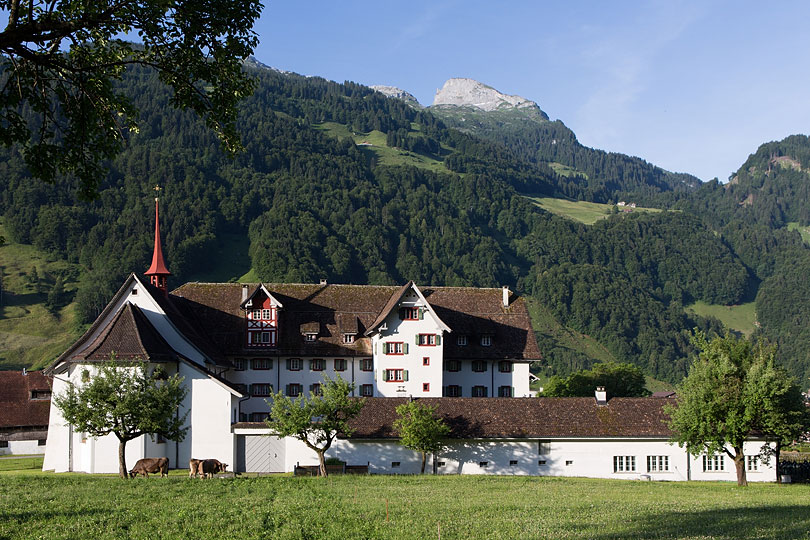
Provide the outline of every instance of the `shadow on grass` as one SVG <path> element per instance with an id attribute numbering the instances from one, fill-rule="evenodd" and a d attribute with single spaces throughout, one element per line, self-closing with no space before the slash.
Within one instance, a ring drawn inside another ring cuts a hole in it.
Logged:
<path id="1" fill-rule="evenodd" d="M 724 539 L 752 539 L 770 538 L 787 539 L 810 538 L 810 505 L 794 505 L 792 506 L 767 506 L 752 508 L 743 507 L 735 508 L 718 508 L 710 511 L 686 512 L 665 512 L 652 514 L 632 523 L 628 523 L 627 528 L 621 533 L 596 536 L 593 538 L 630 539 L 675 538 L 692 537 Z"/>

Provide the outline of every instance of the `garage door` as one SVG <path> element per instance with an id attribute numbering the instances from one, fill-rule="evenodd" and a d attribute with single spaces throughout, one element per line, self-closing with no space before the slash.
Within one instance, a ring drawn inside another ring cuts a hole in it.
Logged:
<path id="1" fill-rule="evenodd" d="M 285 458 L 285 447 L 284 440 L 274 437 L 255 435 L 239 436 L 238 445 L 238 464 L 241 472 L 256 472 L 260 473 L 285 472 L 284 466 Z"/>

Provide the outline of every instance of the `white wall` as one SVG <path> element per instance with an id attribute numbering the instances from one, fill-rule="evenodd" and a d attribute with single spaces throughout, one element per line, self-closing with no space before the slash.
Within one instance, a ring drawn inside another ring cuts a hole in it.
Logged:
<path id="1" fill-rule="evenodd" d="M 442 397 L 443 359 L 444 340 L 448 339 L 432 315 L 432 308 L 425 306 L 414 292 L 410 290 L 385 319 L 386 330 L 381 330 L 372 336 L 375 365 L 375 397 Z M 400 320 L 399 307 L 424 307 L 428 309 L 422 320 Z M 388 382 L 383 380 L 383 372 L 387 369 L 405 369 L 409 371 L 408 381 L 400 382 Z M 408 354 L 383 354 L 383 343 L 400 342 L 408 345 Z M 441 336 L 442 345 L 416 345 L 416 337 L 420 334 L 431 334 Z M 425 357 L 431 358 L 428 366 L 422 365 Z M 429 391 L 423 391 L 423 383 L 429 384 Z"/>
<path id="2" fill-rule="evenodd" d="M 452 442 L 445 451 L 435 457 L 438 474 L 487 474 L 557 476 L 669 481 L 686 481 L 690 474 L 692 480 L 710 480 L 737 481 L 733 462 L 727 456 L 725 472 L 702 473 L 702 457 L 688 459 L 685 450 L 662 439 L 628 439 L 546 440 L 548 453 L 540 455 L 540 440 L 527 440 L 477 440 Z M 351 465 L 365 465 L 368 461 L 370 472 L 381 474 L 415 474 L 419 472 L 420 458 L 418 453 L 406 449 L 396 442 L 360 441 L 339 440 L 327 455 L 337 457 Z M 759 464 L 759 471 L 747 473 L 750 482 L 775 481 L 775 470 L 772 460 L 769 465 Z M 614 472 L 614 456 L 635 456 L 635 471 Z M 647 471 L 647 456 L 668 456 L 669 471 Z M 746 454 L 758 454 L 761 443 L 746 443 Z M 432 463 L 429 457 L 426 472 L 432 471 Z M 398 467 L 391 466 L 393 462 L 400 462 Z"/>
<path id="3" fill-rule="evenodd" d="M 190 406 L 191 411 L 187 418 L 190 428 L 179 448 L 179 468 L 187 467 L 190 458 L 203 459 L 213 458 L 228 464 L 230 471 L 235 463 L 235 438 L 231 431 L 232 409 L 235 408 L 236 399 L 231 392 L 220 383 L 190 366 L 186 364 L 180 364 L 180 374 L 185 378 L 185 382 L 189 389 L 183 409 Z"/>
<path id="4" fill-rule="evenodd" d="M 4 448 L 0 448 L 0 455 L 21 455 L 44 454 L 46 446 L 40 446 L 37 439 L 33 440 L 16 440 L 8 441 L 8 447 Z"/>

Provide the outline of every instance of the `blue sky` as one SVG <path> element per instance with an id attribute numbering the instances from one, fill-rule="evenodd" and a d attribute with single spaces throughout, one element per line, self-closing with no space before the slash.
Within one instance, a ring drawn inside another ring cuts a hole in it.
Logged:
<path id="1" fill-rule="evenodd" d="M 412 93 L 424 105 L 431 104 L 435 91 L 450 77 L 471 77 L 508 94 L 516 94 L 535 101 L 553 119 L 563 120 L 586 146 L 635 155 L 670 170 L 691 173 L 706 181 L 716 176 L 724 182 L 761 143 L 798 133 L 810 134 L 810 2 L 804 1 L 567 1 L 450 1 L 364 2 L 346 0 L 339 2 L 267 2 L 256 30 L 261 35 L 256 58 L 273 67 L 339 81 L 394 85 Z"/>

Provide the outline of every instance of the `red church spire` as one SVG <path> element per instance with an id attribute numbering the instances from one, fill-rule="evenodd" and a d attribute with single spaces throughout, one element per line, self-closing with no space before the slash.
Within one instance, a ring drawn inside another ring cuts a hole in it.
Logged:
<path id="1" fill-rule="evenodd" d="M 153 256 L 151 266 L 144 274 L 150 277 L 150 283 L 163 291 L 164 295 L 168 295 L 167 286 L 167 277 L 172 274 L 167 268 L 164 260 L 160 236 L 159 226 L 158 197 L 155 197 L 155 235 Z M 160 187 L 156 185 L 155 190 L 159 194 Z"/>

